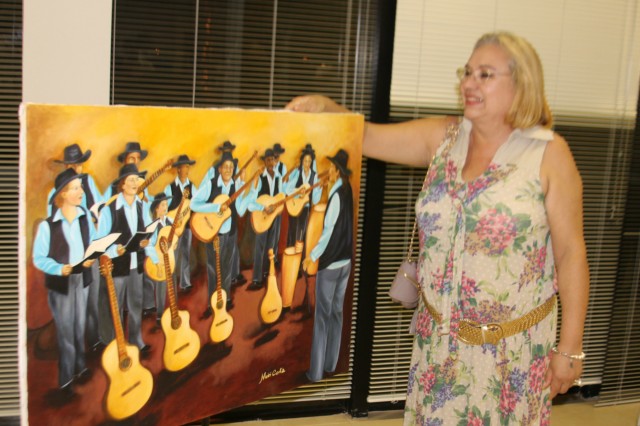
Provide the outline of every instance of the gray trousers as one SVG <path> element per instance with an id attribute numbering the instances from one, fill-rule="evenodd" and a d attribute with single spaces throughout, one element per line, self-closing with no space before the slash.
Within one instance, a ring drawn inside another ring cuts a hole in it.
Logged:
<path id="1" fill-rule="evenodd" d="M 190 254 L 192 241 L 192 233 L 190 228 L 186 226 L 183 233 L 179 239 L 175 254 L 176 258 L 176 264 L 174 274 L 174 283 L 182 289 L 191 286 Z"/>
<path id="2" fill-rule="evenodd" d="M 351 261 L 347 264 L 337 269 L 320 269 L 317 274 L 315 291 L 316 299 L 310 365 L 307 375 L 310 380 L 314 382 L 322 380 L 324 372 L 331 373 L 335 371 L 338 360 L 342 335 L 343 307 L 346 290 L 351 269 Z"/>
<path id="3" fill-rule="evenodd" d="M 56 328 L 58 351 L 58 382 L 60 387 L 70 383 L 75 374 L 79 374 L 85 367 L 85 344 L 84 346 L 88 288 L 83 287 L 82 273 L 69 275 L 68 294 L 63 294 L 53 291 L 48 291 L 48 302 Z"/>
<path id="4" fill-rule="evenodd" d="M 137 272 L 137 269 L 131 269 L 129 275 L 124 277 L 114 277 L 113 279 L 119 310 L 121 321 L 123 321 L 125 306 L 128 312 L 127 322 L 128 334 L 128 342 L 141 348 L 145 345 L 142 338 L 141 327 L 142 320 L 143 274 Z M 100 320 L 100 336 L 103 343 L 108 344 L 115 338 L 115 333 L 106 283 L 102 282 L 100 292 L 99 312 Z"/>
<path id="5" fill-rule="evenodd" d="M 144 280 L 148 281 L 152 284 L 154 291 L 154 305 L 156 309 L 156 315 L 159 320 L 164 312 L 167 296 L 167 281 L 156 281 L 152 279 L 145 275 Z M 174 288 L 175 290 L 175 283 Z"/>
<path id="6" fill-rule="evenodd" d="M 86 328 L 86 339 L 87 343 L 90 347 L 96 344 L 100 341 L 99 332 L 99 292 L 101 280 L 99 269 L 99 261 L 97 258 L 91 267 L 92 281 L 88 287 L 87 311 Z"/>
<path id="7" fill-rule="evenodd" d="M 277 256 L 277 247 L 280 235 L 280 227 L 281 217 L 279 216 L 275 218 L 275 219 L 271 227 L 266 231 L 260 234 L 256 234 L 255 240 L 254 251 L 253 276 L 253 280 L 258 281 L 262 280 L 264 274 L 268 273 L 269 269 L 269 264 L 268 251 L 270 248 L 274 250 L 274 256 Z"/>
<path id="8" fill-rule="evenodd" d="M 226 292 L 228 301 L 231 297 L 230 292 L 234 269 L 234 256 L 238 256 L 237 241 L 237 233 L 218 234 L 220 249 L 221 286 Z M 213 242 L 206 244 L 207 266 L 208 288 L 209 299 L 217 288 L 216 255 Z"/>

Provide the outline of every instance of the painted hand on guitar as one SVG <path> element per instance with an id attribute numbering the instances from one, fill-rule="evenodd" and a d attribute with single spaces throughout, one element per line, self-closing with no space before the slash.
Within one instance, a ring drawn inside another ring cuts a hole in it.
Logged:
<path id="1" fill-rule="evenodd" d="M 308 257 L 303 260 L 302 267 L 305 272 L 308 270 L 309 265 L 310 265 L 314 262 L 311 260 L 312 259 Z"/>

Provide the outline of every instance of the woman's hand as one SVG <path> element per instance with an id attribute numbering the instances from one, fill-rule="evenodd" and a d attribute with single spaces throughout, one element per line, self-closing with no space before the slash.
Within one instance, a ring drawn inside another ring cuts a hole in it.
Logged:
<path id="1" fill-rule="evenodd" d="M 543 385 L 545 389 L 550 386 L 550 397 L 553 398 L 558 394 L 564 394 L 570 389 L 581 376 L 583 368 L 582 361 L 578 360 L 573 360 L 557 353 L 552 353 L 550 363 L 546 373 Z"/>
<path id="2" fill-rule="evenodd" d="M 320 113 L 323 112 L 351 112 L 346 108 L 345 108 L 326 96 L 315 94 L 317 95 L 305 95 L 296 97 L 289 102 L 285 107 L 285 109 L 298 112 Z"/>

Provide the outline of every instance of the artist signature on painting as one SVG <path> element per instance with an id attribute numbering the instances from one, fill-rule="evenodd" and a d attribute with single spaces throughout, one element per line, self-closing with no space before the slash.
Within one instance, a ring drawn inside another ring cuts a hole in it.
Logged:
<path id="1" fill-rule="evenodd" d="M 273 371 L 263 372 L 260 379 L 259 384 L 268 379 L 270 379 L 278 375 L 285 373 L 287 371 L 282 367 L 278 369 L 274 369 Z"/>

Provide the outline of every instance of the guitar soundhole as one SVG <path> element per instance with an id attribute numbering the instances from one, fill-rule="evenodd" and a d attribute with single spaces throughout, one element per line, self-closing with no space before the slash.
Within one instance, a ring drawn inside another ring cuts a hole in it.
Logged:
<path id="1" fill-rule="evenodd" d="M 171 322 L 171 325 L 174 330 L 176 330 L 180 328 L 182 320 L 181 319 L 178 315 L 177 317 L 173 318 Z"/>
<path id="2" fill-rule="evenodd" d="M 217 309 L 222 309 L 224 304 L 224 301 L 222 300 L 218 300 L 220 301 L 217 301 L 216 305 Z"/>
<path id="3" fill-rule="evenodd" d="M 130 368 L 132 363 L 132 362 L 130 357 L 124 357 L 120 363 L 120 369 L 122 370 L 126 370 Z"/>

